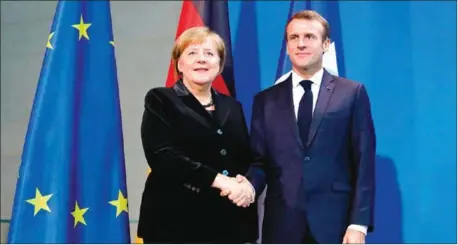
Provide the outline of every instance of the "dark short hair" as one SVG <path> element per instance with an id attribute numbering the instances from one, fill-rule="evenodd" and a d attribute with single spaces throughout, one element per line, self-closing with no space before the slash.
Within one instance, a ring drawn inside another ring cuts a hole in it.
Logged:
<path id="1" fill-rule="evenodd" d="M 297 13 L 292 16 L 288 21 L 285 27 L 285 40 L 288 40 L 287 35 L 287 30 L 288 26 L 292 21 L 296 19 L 311 20 L 316 20 L 321 23 L 322 27 L 323 25 L 324 30 L 323 37 L 322 35 L 323 40 L 330 37 L 330 27 L 328 21 L 318 13 L 316 11 L 310 10 L 304 10 L 302 11 Z"/>

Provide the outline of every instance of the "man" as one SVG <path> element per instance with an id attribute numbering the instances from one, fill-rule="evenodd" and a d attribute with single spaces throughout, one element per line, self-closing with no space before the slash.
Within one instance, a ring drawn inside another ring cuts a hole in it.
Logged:
<path id="1" fill-rule="evenodd" d="M 265 158 L 260 163 L 252 166 L 248 174 L 248 178 L 258 195 L 268 186 L 265 201 L 265 208 L 262 237 L 262 243 L 364 243 L 366 233 L 373 230 L 374 193 L 375 136 L 368 95 L 363 84 L 329 74 L 322 66 L 323 55 L 330 45 L 328 22 L 316 12 L 307 10 L 296 14 L 289 21 L 286 28 L 287 51 L 292 63 L 293 71 L 287 80 L 257 94 L 254 99 L 251 131 L 251 144 L 255 152 Z"/>

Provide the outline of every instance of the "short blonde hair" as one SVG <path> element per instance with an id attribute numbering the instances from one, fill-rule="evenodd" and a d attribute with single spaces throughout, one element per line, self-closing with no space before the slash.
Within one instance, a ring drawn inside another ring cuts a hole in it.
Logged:
<path id="1" fill-rule="evenodd" d="M 311 20 L 315 20 L 321 23 L 322 27 L 323 25 L 324 32 L 322 37 L 323 41 L 330 37 L 330 27 L 328 21 L 318 13 L 316 11 L 310 10 L 304 10 L 302 11 L 297 13 L 292 16 L 288 21 L 285 27 L 285 40 L 288 40 L 287 31 L 287 29 L 289 25 L 292 21 L 296 19 Z"/>
<path id="2" fill-rule="evenodd" d="M 208 37 L 213 38 L 215 43 L 218 55 L 220 59 L 220 68 L 219 72 L 221 73 L 225 64 L 226 54 L 226 50 L 224 42 L 220 36 L 216 33 L 212 31 L 207 27 L 194 27 L 188 29 L 181 34 L 176 40 L 172 50 L 172 61 L 174 65 L 174 70 L 175 78 L 177 79 L 181 77 L 181 73 L 178 68 L 178 61 L 182 54 L 185 49 L 192 44 L 199 44 L 204 42 Z"/>

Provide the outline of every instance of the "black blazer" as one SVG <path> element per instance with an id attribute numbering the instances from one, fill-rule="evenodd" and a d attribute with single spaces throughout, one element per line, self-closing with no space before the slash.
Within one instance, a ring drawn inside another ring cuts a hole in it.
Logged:
<path id="1" fill-rule="evenodd" d="M 220 190 L 210 187 L 217 174 L 227 172 L 229 176 L 245 175 L 253 159 L 250 148 L 248 132 L 241 104 L 231 97 L 220 94 L 212 90 L 216 110 L 211 115 L 187 89 L 180 80 L 172 88 L 153 88 L 147 94 L 145 100 L 145 109 L 141 129 L 142 142 L 147 161 L 152 170 L 147 179 L 141 202 L 138 230 L 138 236 L 143 238 L 145 243 L 233 243 L 254 242 L 258 235 L 256 202 L 248 208 L 239 208 L 226 197 L 219 196 Z"/>

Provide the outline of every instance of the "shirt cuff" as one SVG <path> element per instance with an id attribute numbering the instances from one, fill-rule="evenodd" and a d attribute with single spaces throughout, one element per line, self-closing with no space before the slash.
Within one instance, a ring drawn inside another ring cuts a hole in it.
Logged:
<path id="1" fill-rule="evenodd" d="M 256 191 L 254 187 L 253 186 L 250 181 L 247 181 L 251 188 L 253 193 L 251 203 L 254 203 L 256 198 Z"/>
<path id="2" fill-rule="evenodd" d="M 367 226 L 352 224 L 348 226 L 348 230 L 349 229 L 361 232 L 362 233 L 365 235 L 367 235 Z"/>

